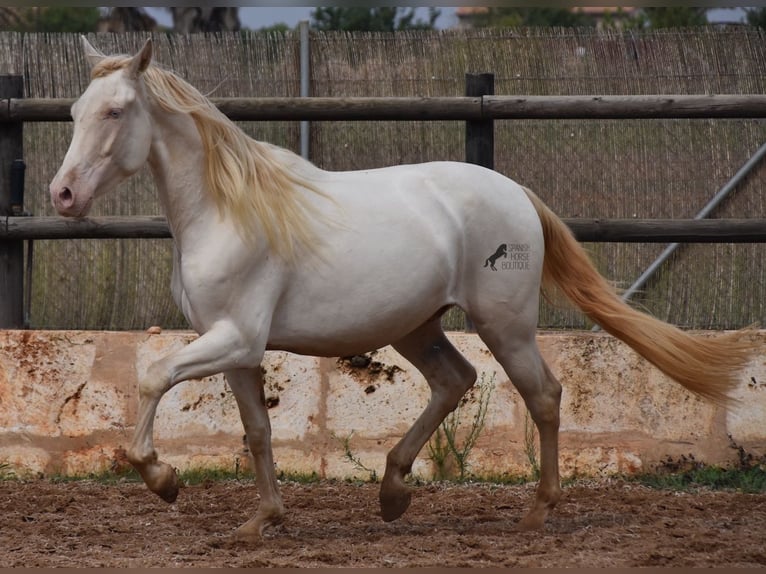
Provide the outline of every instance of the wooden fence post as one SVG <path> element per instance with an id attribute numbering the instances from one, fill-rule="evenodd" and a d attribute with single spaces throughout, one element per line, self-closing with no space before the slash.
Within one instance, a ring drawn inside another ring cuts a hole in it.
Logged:
<path id="1" fill-rule="evenodd" d="M 23 306 L 23 240 L 0 239 L 0 328 L 20 328 L 24 327 Z M 6 225 L 6 218 L 12 214 L 12 167 L 14 160 L 23 159 L 23 122 L 10 122 L 4 124 L 0 133 L 0 225 Z M 23 77 L 16 75 L 0 75 L 0 99 L 23 97 Z"/>
<path id="2" fill-rule="evenodd" d="M 465 162 L 480 165 L 494 170 L 494 123 L 492 119 L 484 120 L 472 120 L 466 121 L 465 143 Z M 494 95 L 494 74 L 489 73 L 465 75 L 466 86 L 465 95 L 469 97 L 478 97 Z M 475 332 L 475 326 L 467 315 L 465 321 L 465 332 Z"/>
<path id="3" fill-rule="evenodd" d="M 465 154 L 465 162 L 471 163 L 494 169 L 494 123 L 492 119 L 466 121 Z M 494 95 L 494 74 L 488 73 L 481 74 L 466 74 L 466 97 L 478 97 Z"/>

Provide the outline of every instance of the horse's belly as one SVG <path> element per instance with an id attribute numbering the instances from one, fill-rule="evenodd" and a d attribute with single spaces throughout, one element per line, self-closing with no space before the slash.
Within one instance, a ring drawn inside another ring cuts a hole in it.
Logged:
<path id="1" fill-rule="evenodd" d="M 454 303 L 450 294 L 450 285 L 445 275 L 428 273 L 397 274 L 396 268 L 384 265 L 379 269 L 372 265 L 367 274 L 354 273 L 344 281 L 342 276 L 316 286 L 303 283 L 303 288 L 294 290 L 282 300 L 275 310 L 269 336 L 269 347 L 304 354 L 327 356 L 344 356 L 380 348 L 400 339 L 431 318 L 441 309 Z"/>

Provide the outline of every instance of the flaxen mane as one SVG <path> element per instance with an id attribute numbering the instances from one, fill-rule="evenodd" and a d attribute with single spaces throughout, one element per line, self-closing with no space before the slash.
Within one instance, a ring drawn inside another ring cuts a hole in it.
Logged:
<path id="1" fill-rule="evenodd" d="M 272 248 L 287 260 L 294 260 L 298 246 L 313 250 L 317 244 L 310 216 L 316 213 L 305 190 L 327 197 L 324 193 L 305 180 L 288 171 L 287 166 L 276 157 L 273 146 L 252 139 L 233 123 L 197 90 L 172 72 L 150 65 L 143 74 L 149 95 L 166 111 L 189 114 L 194 120 L 202 140 L 207 160 L 205 174 L 207 186 L 222 215 L 230 216 L 245 240 L 254 241 L 255 227 L 252 222 L 255 217 L 260 222 Z M 130 60 L 125 57 L 107 57 L 92 69 L 92 78 L 101 77 L 127 66 Z"/>

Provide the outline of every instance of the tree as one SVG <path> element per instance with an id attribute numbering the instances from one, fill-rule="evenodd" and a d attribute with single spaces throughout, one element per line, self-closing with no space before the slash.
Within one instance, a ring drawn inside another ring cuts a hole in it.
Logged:
<path id="1" fill-rule="evenodd" d="M 473 23 L 474 27 L 568 27 L 591 26 L 593 22 L 583 13 L 563 8 L 543 7 L 534 8 L 518 7 L 491 7 L 486 12 L 477 14 L 474 18 Z"/>
<path id="2" fill-rule="evenodd" d="M 416 13 L 416 8 L 386 7 L 367 8 L 363 7 L 317 7 L 311 14 L 311 26 L 319 30 L 367 31 L 390 32 L 398 30 L 419 29 L 433 29 L 436 21 L 440 15 L 440 11 L 433 7 L 429 8 L 428 22 L 421 19 L 415 19 Z"/>
<path id="3" fill-rule="evenodd" d="M 47 7 L 9 8 L 3 8 L 4 16 L 0 16 L 0 25 L 5 29 L 9 29 L 21 32 L 60 32 L 83 33 L 96 31 L 101 14 L 97 7 L 85 8 L 62 6 L 51 6 Z"/>
<path id="4" fill-rule="evenodd" d="M 707 8 L 675 6 L 673 7 L 649 7 L 641 9 L 634 17 L 626 20 L 624 28 L 629 29 L 637 29 L 652 28 L 656 29 L 701 26 L 709 24 L 707 17 Z"/>
<path id="5" fill-rule="evenodd" d="M 237 8 L 231 7 L 220 7 L 209 6 L 205 7 L 169 7 L 173 17 L 173 30 L 179 33 L 210 32 L 233 31 L 240 31 L 241 25 Z"/>
<path id="6" fill-rule="evenodd" d="M 708 24 L 707 15 L 707 8 L 697 7 L 689 7 L 678 6 L 674 7 L 664 7 L 644 8 L 643 11 L 647 14 L 653 28 L 688 27 L 695 26 L 702 26 Z"/>
<path id="7" fill-rule="evenodd" d="M 10 7 L 2 6 L 0 9 L 0 30 L 16 30 L 21 25 L 24 20 L 24 15 L 25 9 L 16 7 Z"/>
<path id="8" fill-rule="evenodd" d="M 746 8 L 746 21 L 749 25 L 758 27 L 762 28 L 766 28 L 766 8 Z"/>
<path id="9" fill-rule="evenodd" d="M 114 7 L 109 9 L 108 15 L 99 21 L 99 32 L 108 32 L 121 33 L 131 31 L 149 31 L 157 29 L 157 21 L 142 8 L 130 7 Z"/>
<path id="10" fill-rule="evenodd" d="M 285 22 L 278 22 L 271 25 L 258 28 L 257 32 L 265 34 L 285 34 L 292 29 Z"/>
<path id="11" fill-rule="evenodd" d="M 242 27 L 239 18 L 238 8 L 217 7 L 210 6 L 206 7 L 174 7 L 168 8 L 173 18 L 173 31 L 184 34 L 203 32 L 238 31 Z M 115 7 L 110 9 L 109 16 L 102 25 L 102 31 L 118 32 L 155 30 L 158 26 L 156 20 L 149 15 L 144 8 L 136 7 Z"/>
<path id="12" fill-rule="evenodd" d="M 432 30 L 435 28 L 435 24 L 441 13 L 441 11 L 433 7 L 428 7 L 428 20 L 426 21 L 419 18 L 415 21 L 415 9 L 411 8 L 409 12 L 407 12 L 400 17 L 397 26 L 397 30 L 407 30 L 411 29 L 428 30 Z"/>

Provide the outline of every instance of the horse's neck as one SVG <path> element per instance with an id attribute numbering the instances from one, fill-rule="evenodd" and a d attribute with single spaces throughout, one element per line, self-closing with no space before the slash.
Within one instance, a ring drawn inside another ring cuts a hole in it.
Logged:
<path id="1" fill-rule="evenodd" d="M 156 116 L 155 130 L 149 162 L 166 216 L 174 238 L 180 244 L 185 236 L 193 232 L 194 228 L 203 224 L 216 214 L 216 208 L 205 188 L 205 160 L 203 146 L 193 120 L 185 116 L 161 114 Z"/>

